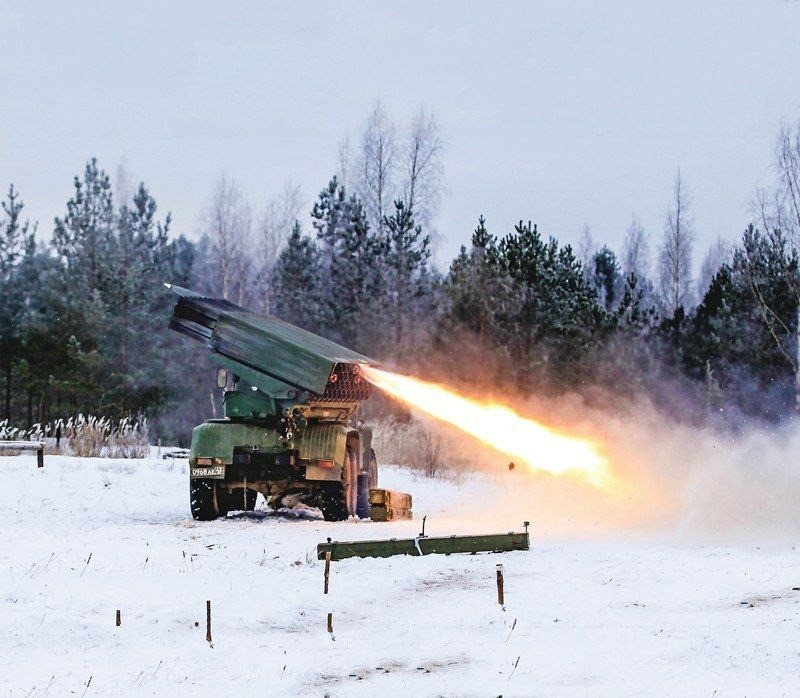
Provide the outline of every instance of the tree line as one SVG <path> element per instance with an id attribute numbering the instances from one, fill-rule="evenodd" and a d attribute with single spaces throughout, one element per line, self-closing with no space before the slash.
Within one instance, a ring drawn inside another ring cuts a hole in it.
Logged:
<path id="1" fill-rule="evenodd" d="M 160 437 L 186 442 L 192 425 L 221 411 L 204 351 L 166 330 L 172 302 L 162 282 L 169 281 L 279 316 L 403 370 L 457 383 L 489 386 L 496 393 L 548 394 L 576 390 L 609 402 L 643 393 L 671 415 L 690 420 L 721 420 L 734 427 L 750 417 L 778 421 L 795 413 L 798 405 L 798 334 L 800 197 L 800 127 L 782 129 L 777 143 L 775 181 L 756 191 L 753 220 L 745 222 L 736 244 L 715 241 L 704 258 L 697 281 L 692 279 L 692 254 L 695 237 L 688 186 L 678 173 L 652 270 L 647 233 L 634 217 L 619 252 L 595 243 L 588 225 L 575 249 L 522 219 L 512 230 L 493 232 L 491 222 L 480 217 L 469 241 L 444 271 L 431 264 L 438 209 L 444 193 L 443 139 L 435 117 L 421 110 L 406 129 L 398 129 L 380 104 L 376 106 L 356 139 L 340 143 L 338 170 L 320 191 L 304 224 L 301 189 L 291 183 L 256 212 L 233 179 L 222 177 L 208 201 L 198 241 L 172 234 L 170 214 L 163 215 L 145 183 L 131 189 L 118 175 L 117 185 L 93 158 L 74 180 L 72 194 L 48 239 L 25 216 L 22 195 L 10 185 L 0 215 L 0 418 L 22 427 L 84 412 L 116 417 L 144 412 Z"/>

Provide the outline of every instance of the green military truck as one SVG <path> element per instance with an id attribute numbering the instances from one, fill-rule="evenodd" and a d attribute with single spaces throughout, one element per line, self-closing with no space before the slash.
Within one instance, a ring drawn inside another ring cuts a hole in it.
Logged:
<path id="1" fill-rule="evenodd" d="M 365 356 L 271 316 L 259 316 L 226 300 L 209 298 L 173 285 L 167 285 L 177 296 L 169 328 L 205 344 L 210 350 L 210 360 L 218 366 L 217 384 L 224 392 L 224 419 L 210 419 L 193 429 L 190 456 L 190 497 L 192 516 L 199 520 L 211 520 L 235 510 L 253 510 L 259 491 L 271 507 L 293 506 L 300 502 L 320 508 L 326 520 L 343 520 L 355 514 L 368 515 L 368 491 L 377 486 L 377 462 L 371 446 L 371 430 L 355 423 L 357 407 L 372 394 L 372 385 L 361 376 L 360 366 L 375 363 Z"/>

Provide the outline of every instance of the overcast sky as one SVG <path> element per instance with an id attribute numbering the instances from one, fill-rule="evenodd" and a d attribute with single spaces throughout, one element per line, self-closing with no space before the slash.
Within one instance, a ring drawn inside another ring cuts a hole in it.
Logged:
<path id="1" fill-rule="evenodd" d="M 145 180 L 162 208 L 173 211 L 175 231 L 195 237 L 204 202 L 223 171 L 235 177 L 256 202 L 277 192 L 288 177 L 301 183 L 309 205 L 335 170 L 338 140 L 357 131 L 378 98 L 401 124 L 422 105 L 433 111 L 444 128 L 448 193 L 439 216 L 440 260 L 447 260 L 467 241 L 481 212 L 494 233 L 507 232 L 518 218 L 533 219 L 542 231 L 574 244 L 587 223 L 597 239 L 618 248 L 633 213 L 639 216 L 656 245 L 678 166 L 693 197 L 699 256 L 718 234 L 734 240 L 744 227 L 756 182 L 768 180 L 774 140 L 781 123 L 800 119 L 800 2 L 775 0 L 712 2 L 401 2 L 229 2 L 43 3 L 0 0 L 0 187 L 14 181 L 47 237 L 70 194 L 72 178 L 94 154 L 111 174 L 124 157 L 134 177 Z"/>

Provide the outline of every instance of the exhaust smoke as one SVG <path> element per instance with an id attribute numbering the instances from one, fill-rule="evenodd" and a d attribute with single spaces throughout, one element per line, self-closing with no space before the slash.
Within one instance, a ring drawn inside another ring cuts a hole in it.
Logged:
<path id="1" fill-rule="evenodd" d="M 588 406 L 579 395 L 567 395 L 540 403 L 534 398 L 512 400 L 506 405 L 467 395 L 439 384 L 364 366 L 363 375 L 377 387 L 417 411 L 433 417 L 432 427 L 451 449 L 469 453 L 472 466 L 494 475 L 494 496 L 476 503 L 463 501 L 455 507 L 459 519 L 467 509 L 471 520 L 533 520 L 539 535 L 602 535 L 615 532 L 723 539 L 780 539 L 800 534 L 800 469 L 797 455 L 800 451 L 800 434 L 795 423 L 781 427 L 753 426 L 734 433 L 672 421 L 643 397 L 604 409 Z M 507 457 L 514 460 L 518 467 L 509 474 Z"/>

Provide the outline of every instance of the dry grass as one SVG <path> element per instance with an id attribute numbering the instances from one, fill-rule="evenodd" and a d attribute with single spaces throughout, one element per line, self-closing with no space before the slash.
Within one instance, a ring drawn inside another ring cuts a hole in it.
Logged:
<path id="1" fill-rule="evenodd" d="M 137 419 L 125 418 L 118 421 L 104 418 L 80 414 L 76 417 L 44 425 L 37 424 L 27 430 L 9 426 L 6 421 L 0 422 L 0 440 L 44 440 L 48 443 L 47 453 L 55 453 L 55 434 L 60 427 L 61 436 L 61 451 L 67 455 L 86 457 L 131 458 L 143 458 L 148 456 L 150 446 L 147 420 L 143 416 Z"/>
<path id="2" fill-rule="evenodd" d="M 463 449 L 463 444 L 441 430 L 430 427 L 418 421 L 400 422 L 392 420 L 376 425 L 374 429 L 374 447 L 382 462 L 394 464 L 420 472 L 429 477 L 457 478 L 466 471 L 475 469 Z"/>

